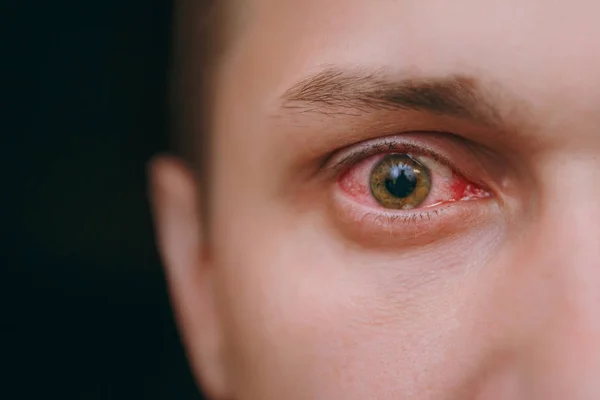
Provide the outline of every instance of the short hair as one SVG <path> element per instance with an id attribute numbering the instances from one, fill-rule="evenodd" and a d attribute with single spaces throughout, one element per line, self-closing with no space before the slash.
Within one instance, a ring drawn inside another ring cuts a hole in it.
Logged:
<path id="1" fill-rule="evenodd" d="M 209 105 L 214 94 L 212 81 L 220 59 L 230 35 L 230 10 L 234 5 L 234 0 L 176 0 L 174 14 L 173 47 L 170 66 L 170 112 L 171 149 L 174 153 L 185 160 L 197 172 L 203 175 L 209 159 L 206 150 L 210 134 L 211 114 Z"/>

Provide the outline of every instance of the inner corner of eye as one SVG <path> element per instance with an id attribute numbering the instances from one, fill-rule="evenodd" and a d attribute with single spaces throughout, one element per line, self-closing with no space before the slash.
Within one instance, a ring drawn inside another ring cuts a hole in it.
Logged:
<path id="1" fill-rule="evenodd" d="M 451 201 L 456 201 L 460 200 L 462 201 L 483 199 L 492 197 L 492 192 L 471 181 L 456 173 L 455 173 L 450 185 L 449 186 L 450 191 L 452 196 Z"/>

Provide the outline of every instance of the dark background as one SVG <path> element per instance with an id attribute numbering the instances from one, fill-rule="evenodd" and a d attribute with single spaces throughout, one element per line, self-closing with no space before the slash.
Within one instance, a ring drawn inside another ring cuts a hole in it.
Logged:
<path id="1" fill-rule="evenodd" d="M 153 233 L 146 194 L 145 163 L 154 153 L 168 149 L 167 76 L 172 39 L 172 3 L 166 0 L 39 1 L 3 0 L 0 7 L 2 43 L 2 149 L 3 233 L 2 334 L 0 360 L 4 363 L 0 397 L 10 399 L 199 399 L 175 330 L 160 264 L 153 242 Z"/>

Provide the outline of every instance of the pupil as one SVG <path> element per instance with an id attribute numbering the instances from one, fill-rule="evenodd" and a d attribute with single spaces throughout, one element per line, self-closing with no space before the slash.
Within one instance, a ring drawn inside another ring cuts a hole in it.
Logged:
<path id="1" fill-rule="evenodd" d="M 411 166 L 405 164 L 401 164 L 393 167 L 385 181 L 385 186 L 388 192 L 392 195 L 399 198 L 404 198 L 410 196 L 415 191 L 417 184 L 417 177 L 415 171 Z"/>

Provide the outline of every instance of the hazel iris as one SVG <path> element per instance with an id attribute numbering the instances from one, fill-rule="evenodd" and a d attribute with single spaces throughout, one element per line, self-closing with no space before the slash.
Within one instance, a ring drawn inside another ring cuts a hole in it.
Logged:
<path id="1" fill-rule="evenodd" d="M 385 208 L 406 210 L 414 208 L 421 204 L 427 197 L 431 189 L 431 177 L 428 168 L 407 154 L 389 154 L 382 159 L 373 169 L 370 175 L 370 185 L 371 191 L 376 200 Z"/>

